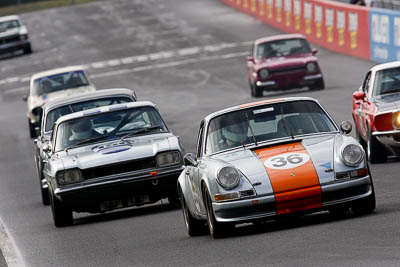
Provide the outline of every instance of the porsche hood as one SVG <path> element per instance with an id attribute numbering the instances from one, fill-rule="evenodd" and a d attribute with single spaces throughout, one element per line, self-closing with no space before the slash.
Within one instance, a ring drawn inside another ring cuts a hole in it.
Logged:
<path id="1" fill-rule="evenodd" d="M 218 155 L 218 159 L 237 167 L 250 182 L 255 188 L 258 195 L 287 191 L 293 189 L 284 184 L 280 184 L 281 180 L 288 184 L 294 184 L 298 187 L 304 187 L 318 185 L 334 181 L 334 152 L 335 135 L 327 135 L 325 136 L 310 138 L 279 145 L 257 148 L 251 150 L 247 149 L 241 149 L 234 152 Z"/>

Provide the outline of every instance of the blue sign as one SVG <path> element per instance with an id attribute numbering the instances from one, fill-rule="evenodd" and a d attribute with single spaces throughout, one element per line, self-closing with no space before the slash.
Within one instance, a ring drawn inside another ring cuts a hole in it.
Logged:
<path id="1" fill-rule="evenodd" d="M 382 9 L 370 9 L 369 13 L 370 33 L 370 54 L 371 60 L 378 62 L 385 62 L 396 61 L 400 60 L 400 12 L 390 10 Z"/>

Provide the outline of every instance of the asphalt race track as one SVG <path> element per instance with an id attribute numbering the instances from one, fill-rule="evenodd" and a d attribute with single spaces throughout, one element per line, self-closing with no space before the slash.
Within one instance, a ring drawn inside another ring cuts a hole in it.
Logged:
<path id="1" fill-rule="evenodd" d="M 84 5 L 23 14 L 22 19 L 29 28 L 34 51 L 32 55 L 0 58 L 0 215 L 26 266 L 189 266 L 193 265 L 212 266 L 262 266 L 269 265 L 292 266 L 326 265 L 355 266 L 400 266 L 400 197 L 400 163 L 394 159 L 388 163 L 371 165 L 377 199 L 377 210 L 370 216 L 354 217 L 350 212 L 340 217 L 322 213 L 291 220 L 267 223 L 259 226 L 245 225 L 238 228 L 232 236 L 216 240 L 207 235 L 190 239 L 185 230 L 181 210 L 172 210 L 167 207 L 167 201 L 154 205 L 102 214 L 75 214 L 75 226 L 59 229 L 54 227 L 49 207 L 42 206 L 33 157 L 33 142 L 29 139 L 26 115 L 26 105 L 22 100 L 31 73 L 62 66 L 81 64 L 87 65 L 89 74 L 98 88 L 124 87 L 134 89 L 140 99 L 152 101 L 158 105 L 165 120 L 174 133 L 180 136 L 187 152 L 194 151 L 199 123 L 204 116 L 222 108 L 253 101 L 247 83 L 245 59 L 250 41 L 263 36 L 277 34 L 275 30 L 214 0 L 112 0 Z M 263 97 L 306 96 L 316 97 L 338 122 L 351 119 L 352 92 L 357 89 L 367 71 L 374 63 L 336 54 L 320 48 L 318 55 L 324 74 L 327 88 L 323 91 L 296 90 L 270 93 Z"/>

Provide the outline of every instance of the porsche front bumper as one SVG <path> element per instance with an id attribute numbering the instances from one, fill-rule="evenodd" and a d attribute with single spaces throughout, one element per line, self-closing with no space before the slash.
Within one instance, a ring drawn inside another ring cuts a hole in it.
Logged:
<path id="1" fill-rule="evenodd" d="M 249 222 L 262 219 L 269 219 L 278 216 L 274 194 L 259 196 L 242 200 L 221 203 L 213 202 L 213 208 L 215 217 L 218 222 L 229 222 L 238 223 Z M 327 184 L 321 185 L 321 195 L 322 199 L 320 208 L 306 209 L 301 211 L 310 213 L 322 210 L 327 210 L 337 205 L 340 206 L 348 204 L 347 205 L 351 206 L 352 202 L 369 196 L 373 193 L 370 175 L 360 178 L 345 180 L 337 180 L 334 182 Z"/>

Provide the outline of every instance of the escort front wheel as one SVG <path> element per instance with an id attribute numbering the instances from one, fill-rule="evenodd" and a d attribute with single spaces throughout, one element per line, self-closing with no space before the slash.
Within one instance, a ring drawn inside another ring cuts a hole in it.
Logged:
<path id="1" fill-rule="evenodd" d="M 65 206 L 65 204 L 58 200 L 54 195 L 50 193 L 51 207 L 53 219 L 54 223 L 56 227 L 63 227 L 68 226 L 73 224 L 73 216 L 72 212 L 69 208 Z"/>

